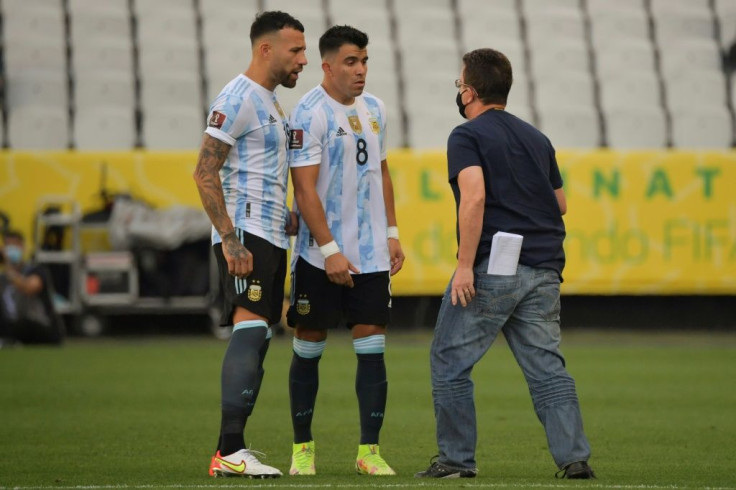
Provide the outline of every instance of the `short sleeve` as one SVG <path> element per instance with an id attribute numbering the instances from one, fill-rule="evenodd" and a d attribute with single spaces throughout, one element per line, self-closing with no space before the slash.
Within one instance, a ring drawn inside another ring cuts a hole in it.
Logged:
<path id="1" fill-rule="evenodd" d="M 318 112 L 314 107 L 307 111 L 303 107 L 299 106 L 293 111 L 290 123 L 289 154 L 289 167 L 295 167 L 310 166 L 320 164 L 322 159 L 322 150 L 326 140 L 325 124 L 320 117 L 321 111 Z"/>
<path id="2" fill-rule="evenodd" d="M 563 187 L 563 182 L 556 158 L 554 149 L 550 144 L 550 164 L 549 179 L 553 189 L 558 189 Z"/>
<path id="3" fill-rule="evenodd" d="M 382 138 L 380 138 L 380 151 L 381 161 L 387 160 L 387 140 L 388 136 L 387 129 L 387 114 L 384 102 L 379 99 L 379 104 L 378 104 L 380 115 L 380 119 L 382 125 L 380 129 L 382 134 Z"/>
<path id="4" fill-rule="evenodd" d="M 238 138 L 245 134 L 248 122 L 244 114 L 247 107 L 248 101 L 241 96 L 234 95 L 226 93 L 221 93 L 212 105 L 207 120 L 207 126 L 205 133 L 219 140 L 232 146 Z"/>
<path id="5" fill-rule="evenodd" d="M 455 128 L 451 133 L 448 139 L 447 147 L 448 169 L 448 180 L 451 181 L 457 178 L 460 172 L 464 169 L 471 166 L 481 166 L 481 160 L 478 148 L 471 132 L 465 127 L 461 125 Z"/>

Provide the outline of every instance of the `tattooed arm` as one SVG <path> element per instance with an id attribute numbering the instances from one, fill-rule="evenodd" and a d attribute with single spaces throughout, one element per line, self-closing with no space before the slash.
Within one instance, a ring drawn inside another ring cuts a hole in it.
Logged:
<path id="1" fill-rule="evenodd" d="M 193 178 L 196 183 L 203 206 L 216 230 L 222 239 L 222 246 L 223 254 L 227 262 L 229 274 L 239 277 L 245 277 L 251 273 L 253 266 L 253 258 L 251 253 L 245 248 L 236 235 L 232 222 L 228 216 L 219 172 L 227 158 L 231 146 L 205 133 Z"/>

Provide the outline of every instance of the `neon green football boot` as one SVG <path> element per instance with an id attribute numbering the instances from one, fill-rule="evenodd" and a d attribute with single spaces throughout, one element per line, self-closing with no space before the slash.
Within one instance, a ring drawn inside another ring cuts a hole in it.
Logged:
<path id="1" fill-rule="evenodd" d="M 293 444 L 292 461 L 289 473 L 291 475 L 316 475 L 315 464 L 315 444 L 313 440 L 305 443 L 297 443 Z"/>
<path id="2" fill-rule="evenodd" d="M 379 446 L 376 444 L 363 444 L 359 446 L 358 455 L 356 461 L 356 471 L 360 474 L 382 476 L 396 475 L 395 471 L 392 469 L 380 455 L 379 450 Z"/>

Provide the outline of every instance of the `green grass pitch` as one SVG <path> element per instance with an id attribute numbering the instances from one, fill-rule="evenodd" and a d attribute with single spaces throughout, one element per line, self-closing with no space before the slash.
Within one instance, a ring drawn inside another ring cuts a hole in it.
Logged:
<path id="1" fill-rule="evenodd" d="M 650 333 L 563 330 L 563 350 L 578 387 L 586 430 L 594 451 L 590 463 L 599 477 L 590 483 L 554 480 L 555 470 L 520 371 L 501 338 L 474 371 L 479 428 L 479 477 L 473 480 L 426 481 L 413 479 L 414 472 L 424 469 L 436 452 L 428 361 L 431 332 L 391 332 L 387 342 L 389 399 L 381 442 L 381 453 L 400 475 L 396 477 L 372 478 L 353 474 L 358 438 L 357 404 L 354 392 L 355 359 L 348 334 L 334 331 L 320 366 L 321 382 L 313 427 L 317 448 L 317 476 L 274 480 L 211 479 L 206 473 L 219 428 L 219 369 L 226 343 L 202 336 L 88 340 L 73 339 L 61 348 L 14 348 L 0 351 L 0 488 L 198 488 L 244 486 L 259 488 L 413 488 L 417 487 L 542 488 L 584 487 L 620 489 L 659 488 L 736 488 L 736 333 Z M 260 398 L 246 430 L 246 441 L 267 454 L 266 462 L 288 472 L 291 442 L 287 379 L 291 353 L 290 334 L 273 339 L 266 365 L 266 376 Z"/>

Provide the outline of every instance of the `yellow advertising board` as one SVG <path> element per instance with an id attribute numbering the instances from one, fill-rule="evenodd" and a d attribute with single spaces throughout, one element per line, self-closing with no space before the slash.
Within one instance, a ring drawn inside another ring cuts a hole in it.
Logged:
<path id="1" fill-rule="evenodd" d="M 562 292 L 569 294 L 736 294 L 736 152 L 668 152 L 565 151 L 558 154 L 568 200 L 565 280 Z M 72 152 L 3 152 L 0 167 L 0 209 L 11 216 L 13 226 L 30 236 L 39 200 L 49 195 L 73 197 L 84 213 L 99 209 L 102 178 L 105 174 L 105 191 L 110 194 L 125 193 L 160 208 L 176 205 L 201 206 L 192 178 L 197 152 L 164 153 L 146 152 L 96 153 Z M 447 180 L 446 161 L 443 152 L 394 151 L 388 156 L 394 184 L 401 240 L 407 259 L 403 270 L 393 278 L 393 292 L 397 295 L 434 295 L 442 293 L 454 269 L 456 248 L 455 205 Z"/>

